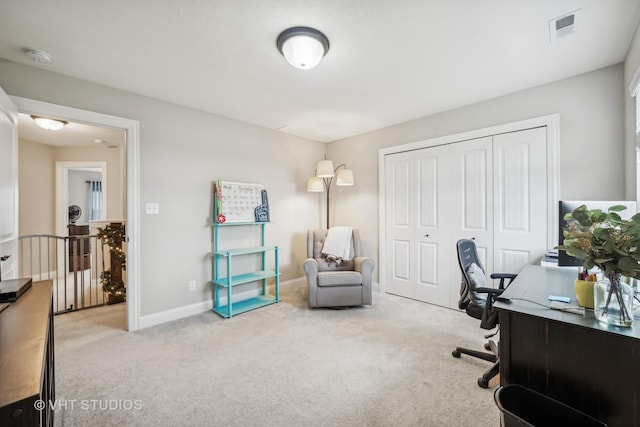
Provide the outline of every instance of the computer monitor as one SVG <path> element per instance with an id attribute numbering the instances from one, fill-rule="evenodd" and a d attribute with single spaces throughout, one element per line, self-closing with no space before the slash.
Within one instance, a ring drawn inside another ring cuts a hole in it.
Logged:
<path id="1" fill-rule="evenodd" d="M 559 244 L 562 244 L 564 240 L 563 232 L 568 222 L 564 220 L 564 216 L 582 205 L 586 205 L 587 209 L 599 209 L 606 213 L 609 207 L 616 205 L 621 205 L 626 206 L 626 209 L 617 213 L 624 219 L 630 219 L 636 212 L 636 201 L 559 201 Z M 582 262 L 574 257 L 568 255 L 565 251 L 559 250 L 558 253 L 558 266 L 581 266 Z"/>

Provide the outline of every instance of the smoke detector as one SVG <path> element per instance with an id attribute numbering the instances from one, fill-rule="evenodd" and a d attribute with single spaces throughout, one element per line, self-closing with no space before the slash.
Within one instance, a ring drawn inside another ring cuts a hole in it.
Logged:
<path id="1" fill-rule="evenodd" d="M 549 21 L 549 31 L 550 43 L 555 41 L 566 37 L 574 33 L 577 19 L 582 10 L 580 9 L 574 11 L 555 18 Z"/>
<path id="2" fill-rule="evenodd" d="M 50 63 L 52 60 L 52 56 L 46 52 L 42 51 L 43 50 L 31 49 L 26 49 L 24 50 L 27 56 L 33 61 L 37 63 L 44 64 Z"/>

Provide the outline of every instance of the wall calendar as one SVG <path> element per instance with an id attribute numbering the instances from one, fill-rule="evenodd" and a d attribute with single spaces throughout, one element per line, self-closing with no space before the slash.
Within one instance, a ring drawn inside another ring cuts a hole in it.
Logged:
<path id="1" fill-rule="evenodd" d="M 269 221 L 268 214 L 268 204 L 266 192 L 263 185 L 259 184 L 234 182 L 218 180 L 215 186 L 215 220 L 217 223 L 234 222 L 264 222 Z"/>

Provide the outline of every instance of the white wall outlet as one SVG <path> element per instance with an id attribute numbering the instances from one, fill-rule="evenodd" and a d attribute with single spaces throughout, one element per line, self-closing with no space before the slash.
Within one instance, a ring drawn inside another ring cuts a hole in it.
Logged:
<path id="1" fill-rule="evenodd" d="M 146 214 L 150 214 L 157 215 L 159 214 L 159 203 L 146 203 Z"/>
<path id="2" fill-rule="evenodd" d="M 195 280 L 191 280 L 190 282 L 189 280 L 189 290 L 191 291 L 195 291 L 196 289 L 196 282 Z"/>

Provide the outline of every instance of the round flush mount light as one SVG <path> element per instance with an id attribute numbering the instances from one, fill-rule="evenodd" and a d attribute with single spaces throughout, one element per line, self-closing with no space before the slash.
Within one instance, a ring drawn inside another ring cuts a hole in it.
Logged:
<path id="1" fill-rule="evenodd" d="M 284 31 L 278 36 L 276 44 L 279 51 L 292 66 L 301 69 L 310 69 L 316 66 L 328 52 L 330 46 L 328 38 L 321 32 L 315 29 L 308 27 L 293 27 Z"/>
<path id="2" fill-rule="evenodd" d="M 36 125 L 44 129 L 51 130 L 59 130 L 69 123 L 63 120 L 52 119 L 33 115 L 29 116 L 35 121 Z"/>
<path id="3" fill-rule="evenodd" d="M 42 51 L 43 50 L 31 49 L 25 49 L 24 51 L 29 58 L 33 61 L 37 63 L 44 64 L 50 63 L 52 59 L 52 56 L 46 52 Z"/>

